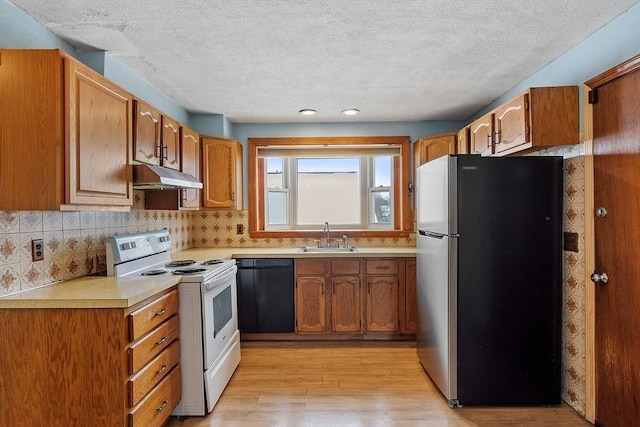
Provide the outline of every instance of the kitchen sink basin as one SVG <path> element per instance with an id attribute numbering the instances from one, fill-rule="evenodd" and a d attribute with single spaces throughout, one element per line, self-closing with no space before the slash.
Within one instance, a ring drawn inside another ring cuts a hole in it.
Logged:
<path id="1" fill-rule="evenodd" d="M 354 247 L 343 248 L 333 247 L 304 247 L 298 250 L 301 253 L 351 253 L 358 252 L 358 249 Z"/>

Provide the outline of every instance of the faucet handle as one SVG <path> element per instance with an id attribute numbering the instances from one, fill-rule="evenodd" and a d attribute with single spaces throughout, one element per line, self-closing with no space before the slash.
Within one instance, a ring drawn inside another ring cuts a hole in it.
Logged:
<path id="1" fill-rule="evenodd" d="M 348 244 L 348 240 L 349 240 L 347 235 L 345 234 L 343 234 L 342 239 L 344 247 L 344 248 L 348 248 L 349 247 Z"/>
<path id="2" fill-rule="evenodd" d="M 316 244 L 317 248 L 320 248 L 321 246 L 320 244 L 321 240 L 319 239 L 314 239 L 314 241 Z"/>

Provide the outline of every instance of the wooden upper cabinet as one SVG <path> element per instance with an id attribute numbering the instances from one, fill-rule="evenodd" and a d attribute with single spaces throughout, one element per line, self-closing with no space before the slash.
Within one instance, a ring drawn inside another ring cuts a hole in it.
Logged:
<path id="1" fill-rule="evenodd" d="M 68 111 L 67 131 L 68 139 L 68 162 L 67 169 L 69 188 L 67 203 L 74 205 L 116 205 L 131 206 L 132 190 L 129 166 L 129 154 L 131 147 L 131 121 L 132 101 L 129 94 L 78 62 L 67 57 L 65 61 L 67 91 L 66 95 Z"/>
<path id="2" fill-rule="evenodd" d="M 181 127 L 181 155 L 182 171 L 191 175 L 197 179 L 200 177 L 200 146 L 199 135 L 188 128 Z M 184 189 L 183 192 L 181 207 L 186 208 L 198 208 L 200 204 L 200 190 L 196 189 Z"/>
<path id="3" fill-rule="evenodd" d="M 154 165 L 160 165 L 161 161 L 162 114 L 154 108 L 139 100 L 135 100 L 134 105 L 134 151 L 133 160 L 144 163 Z"/>
<path id="4" fill-rule="evenodd" d="M 494 128 L 493 113 L 490 113 L 472 122 L 470 126 L 469 143 L 470 154 L 479 154 L 483 156 L 488 156 L 493 154 L 493 142 Z"/>
<path id="5" fill-rule="evenodd" d="M 456 150 L 457 154 L 469 154 L 470 151 L 469 146 L 469 127 L 465 127 L 459 131 L 457 135 Z"/>
<path id="6" fill-rule="evenodd" d="M 203 192 L 203 207 L 210 208 L 232 210 L 242 210 L 242 146 L 236 141 L 224 138 L 202 137 L 202 170 Z"/>
<path id="7" fill-rule="evenodd" d="M 162 146 L 162 157 L 161 161 L 163 166 L 176 170 L 180 170 L 181 166 L 180 134 L 180 126 L 175 120 L 163 115 L 162 118 L 162 136 L 161 140 Z"/>
<path id="8" fill-rule="evenodd" d="M 578 87 L 572 86 L 531 88 L 509 101 L 501 105 L 482 117 L 471 123 L 469 136 L 470 146 L 470 152 L 474 154 L 504 156 L 509 154 L 530 152 L 546 147 L 579 144 Z"/>
<path id="9" fill-rule="evenodd" d="M 456 154 L 456 133 L 448 133 L 446 134 L 438 135 L 420 138 L 414 144 L 414 154 L 415 168 L 434 159 L 449 154 Z"/>
<path id="10" fill-rule="evenodd" d="M 131 124 L 132 99 L 129 94 L 100 75 L 59 50 L 12 50 L 0 50 L 0 121 L 2 128 L 0 135 L 0 210 L 43 210 L 108 208 L 122 210 L 129 209 L 132 202 L 130 176 Z"/>

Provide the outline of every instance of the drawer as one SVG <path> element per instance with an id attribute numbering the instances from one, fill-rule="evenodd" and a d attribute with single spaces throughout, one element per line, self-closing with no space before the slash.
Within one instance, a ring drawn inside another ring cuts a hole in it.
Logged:
<path id="1" fill-rule="evenodd" d="M 129 333 L 130 341 L 134 341 L 142 336 L 178 312 L 179 308 L 178 291 L 174 290 L 152 302 L 135 311 L 128 316 Z"/>
<path id="2" fill-rule="evenodd" d="M 179 317 L 176 315 L 141 339 L 130 346 L 129 350 L 129 374 L 135 373 L 166 348 L 175 340 L 179 337 Z"/>
<path id="3" fill-rule="evenodd" d="M 376 260 L 366 260 L 366 275 L 389 274 L 398 274 L 399 270 L 399 261 L 396 259 L 380 259 Z"/>
<path id="4" fill-rule="evenodd" d="M 325 273 L 325 260 L 296 260 L 295 265 L 296 271 L 296 275 L 308 275 L 323 276 Z"/>
<path id="5" fill-rule="evenodd" d="M 159 427 L 163 425 L 181 399 L 181 377 L 180 366 L 176 366 L 142 401 L 129 412 L 128 417 L 128 423 L 129 427 Z"/>
<path id="6" fill-rule="evenodd" d="M 155 386 L 179 363 L 180 353 L 179 340 L 176 340 L 167 348 L 128 381 L 129 406 L 134 406 Z"/>
<path id="7" fill-rule="evenodd" d="M 331 275 L 359 275 L 360 271 L 360 260 L 331 260 Z"/>

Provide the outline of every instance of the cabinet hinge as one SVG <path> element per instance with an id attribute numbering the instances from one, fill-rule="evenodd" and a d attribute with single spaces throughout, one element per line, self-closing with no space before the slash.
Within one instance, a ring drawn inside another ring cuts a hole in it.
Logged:
<path id="1" fill-rule="evenodd" d="M 593 89 L 588 92 L 588 103 L 591 104 L 596 104 L 598 101 L 598 93 L 597 89 Z"/>
<path id="2" fill-rule="evenodd" d="M 525 128 L 525 134 L 527 134 L 527 136 L 530 132 L 530 128 L 531 127 L 527 126 Z"/>
<path id="3" fill-rule="evenodd" d="M 524 109 L 527 110 L 529 109 L 529 103 L 528 101 L 524 103 Z"/>
<path id="4" fill-rule="evenodd" d="M 413 184 L 412 182 L 408 182 L 408 190 L 410 196 L 413 192 Z"/>

